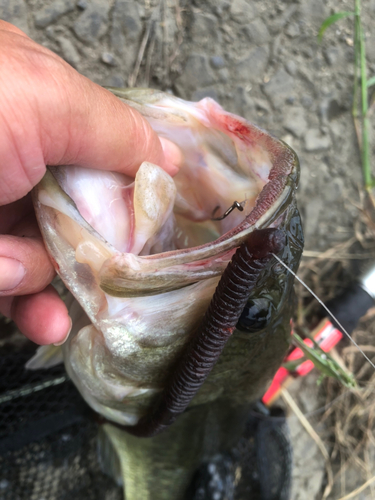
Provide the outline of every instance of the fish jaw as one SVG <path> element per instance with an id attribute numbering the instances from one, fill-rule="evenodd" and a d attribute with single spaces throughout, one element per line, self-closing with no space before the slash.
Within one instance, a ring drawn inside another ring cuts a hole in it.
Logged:
<path id="1" fill-rule="evenodd" d="M 72 167 L 52 169 L 37 187 L 34 194 L 37 216 L 48 249 L 58 272 L 81 306 L 77 316 L 86 315 L 86 323 L 74 329 L 64 348 L 68 372 L 91 406 L 108 418 L 122 424 L 136 423 L 164 387 L 174 365 L 197 328 L 210 301 L 220 277 L 237 247 L 257 228 L 282 225 L 288 208 L 293 201 L 298 175 L 298 161 L 294 152 L 283 144 L 244 120 L 225 112 L 213 101 L 207 99 L 198 104 L 188 103 L 164 94 L 145 92 L 132 100 L 126 93 L 126 101 L 141 111 L 160 135 L 174 141 L 184 154 L 184 165 L 173 181 L 162 176 L 159 167 L 149 169 L 147 175 L 159 175 L 159 181 L 169 187 L 168 202 L 174 197 L 174 211 L 170 213 L 170 202 L 163 206 L 163 196 L 156 196 L 156 203 L 160 205 L 163 220 L 157 232 L 150 235 L 143 247 L 134 245 L 136 229 L 142 232 L 146 224 L 136 227 L 134 196 L 139 185 L 139 205 L 146 196 L 147 183 L 125 179 L 113 189 L 117 194 L 102 210 L 115 206 L 121 191 L 120 213 L 127 212 L 127 221 L 121 229 L 121 238 L 108 241 L 112 236 L 101 234 L 106 224 L 99 224 L 84 209 L 85 217 L 77 208 L 90 204 L 80 201 L 68 178 Z M 159 244 L 155 238 L 161 231 L 169 230 L 172 218 L 185 220 L 181 230 L 189 242 L 178 245 L 184 239 L 174 233 L 166 238 L 172 247 L 160 253 L 143 255 Z M 232 214 L 218 224 L 211 221 L 213 211 L 218 205 L 224 213 L 236 197 L 239 201 L 247 200 L 244 213 Z M 195 227 L 215 237 L 209 241 L 190 247 Z M 203 186 L 203 195 L 194 190 L 191 186 Z M 132 196 L 131 210 L 125 211 Z M 104 172 L 107 181 L 113 173 Z M 177 190 L 173 196 L 171 181 Z M 76 175 L 80 174 L 78 167 L 74 167 Z M 79 195 L 86 196 L 81 188 Z"/>

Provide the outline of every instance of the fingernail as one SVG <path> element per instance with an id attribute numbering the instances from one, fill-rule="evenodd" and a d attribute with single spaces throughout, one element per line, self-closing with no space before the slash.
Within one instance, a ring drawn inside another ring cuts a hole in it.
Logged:
<path id="1" fill-rule="evenodd" d="M 65 343 L 65 342 L 68 338 L 72 328 L 72 321 L 70 317 L 69 316 L 70 325 L 68 330 L 66 334 L 63 339 L 59 342 L 53 344 L 53 345 L 58 346 L 60 346 Z"/>
<path id="2" fill-rule="evenodd" d="M 165 138 L 159 137 L 163 149 L 165 160 L 165 170 L 172 176 L 176 175 L 183 163 L 183 155 L 181 150 L 176 144 L 169 140 Z"/>
<path id="3" fill-rule="evenodd" d="M 69 335 L 72 329 L 72 319 L 69 315 L 69 327 L 67 332 L 63 339 L 58 342 L 56 342 L 52 345 L 55 345 L 57 347 L 61 345 L 68 340 Z"/>
<path id="4" fill-rule="evenodd" d="M 10 291 L 18 286 L 21 282 L 24 277 L 26 271 L 22 263 L 17 260 L 11 258 L 5 257 L 0 257 L 0 292 Z"/>

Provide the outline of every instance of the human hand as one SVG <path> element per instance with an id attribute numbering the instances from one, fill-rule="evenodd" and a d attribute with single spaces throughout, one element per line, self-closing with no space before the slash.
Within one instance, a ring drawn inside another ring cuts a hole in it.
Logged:
<path id="1" fill-rule="evenodd" d="M 167 140 L 160 140 L 140 114 L 120 101 L 109 92 L 82 76 L 55 54 L 31 40 L 23 32 L 6 22 L 0 21 L 0 208 L 0 312 L 13 319 L 23 333 L 33 341 L 42 344 L 61 343 L 70 331 L 71 323 L 66 307 L 50 283 L 55 273 L 44 246 L 33 211 L 31 200 L 28 194 L 44 175 L 47 165 L 75 165 L 121 172 L 133 176 L 143 161 L 150 161 L 161 166 L 173 176 L 177 171 L 179 160 L 177 149 Z"/>

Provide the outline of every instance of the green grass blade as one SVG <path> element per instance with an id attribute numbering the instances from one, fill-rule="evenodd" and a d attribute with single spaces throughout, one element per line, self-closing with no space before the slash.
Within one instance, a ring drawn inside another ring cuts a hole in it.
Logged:
<path id="1" fill-rule="evenodd" d="M 355 14 L 354 12 L 348 11 L 343 11 L 332 15 L 325 19 L 321 26 L 318 34 L 318 38 L 319 42 L 321 42 L 325 31 L 330 26 L 339 20 L 350 16 L 354 16 Z"/>
<path id="2" fill-rule="evenodd" d="M 316 342 L 312 339 L 314 347 L 310 347 L 306 345 L 299 335 L 294 332 L 292 334 L 292 339 L 295 345 L 301 349 L 307 359 L 313 362 L 314 366 L 320 371 L 323 376 L 331 377 L 336 379 L 348 388 L 353 388 L 357 386 L 353 375 L 342 368 L 328 353 L 323 351 Z"/>
<path id="3" fill-rule="evenodd" d="M 371 77 L 371 78 L 367 80 L 367 87 L 370 87 L 375 84 L 375 76 Z"/>

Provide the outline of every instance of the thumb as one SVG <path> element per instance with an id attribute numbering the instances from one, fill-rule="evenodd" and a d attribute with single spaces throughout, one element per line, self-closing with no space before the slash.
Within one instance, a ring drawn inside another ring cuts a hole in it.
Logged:
<path id="1" fill-rule="evenodd" d="M 109 92 L 80 74 L 55 54 L 34 42 L 24 34 L 7 23 L 0 21 L 0 98 L 2 105 L 0 111 L 0 152 L 2 159 L 0 167 L 0 205 L 9 203 L 24 196 L 44 175 L 46 165 L 77 164 L 86 167 L 116 171 L 133 176 L 143 161 L 149 161 L 157 164 L 173 175 L 178 171 L 173 162 L 177 150 L 165 139 L 162 145 L 158 137 L 149 124 L 138 112 L 121 101 Z"/>

